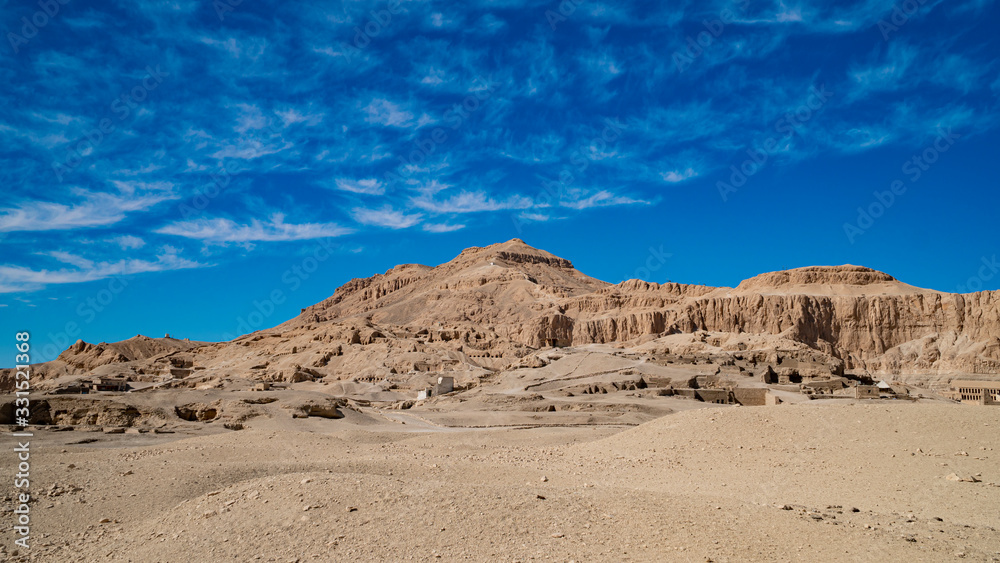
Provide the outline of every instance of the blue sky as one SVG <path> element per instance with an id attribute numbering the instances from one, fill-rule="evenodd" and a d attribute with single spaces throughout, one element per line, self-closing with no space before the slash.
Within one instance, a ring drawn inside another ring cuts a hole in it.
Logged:
<path id="1" fill-rule="evenodd" d="M 631 277 L 729 286 L 760 272 L 808 265 L 854 263 L 881 269 L 911 284 L 954 292 L 1000 288 L 997 175 L 1000 75 L 997 3 L 987 0 L 880 2 L 642 2 L 530 1 L 276 3 L 256 0 L 134 1 L 3 2 L 0 107 L 0 335 L 31 329 L 40 361 L 78 339 L 113 342 L 139 333 L 216 340 L 281 323 L 344 283 L 409 261 L 437 265 L 464 249 L 518 237 L 573 261 L 583 272 L 614 283 Z"/>

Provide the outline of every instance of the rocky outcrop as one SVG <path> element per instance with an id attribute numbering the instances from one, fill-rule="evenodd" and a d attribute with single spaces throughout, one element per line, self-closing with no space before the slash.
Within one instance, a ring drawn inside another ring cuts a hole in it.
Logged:
<path id="1" fill-rule="evenodd" d="M 151 338 L 140 335 L 119 342 L 92 344 L 79 340 L 64 351 L 57 359 L 72 367 L 82 370 L 92 370 L 100 366 L 119 363 L 163 357 L 182 352 L 192 350 L 204 345 L 204 343 L 168 338 Z"/>
<path id="2" fill-rule="evenodd" d="M 194 403 L 186 405 L 176 406 L 175 411 L 178 417 L 186 421 L 191 421 L 206 422 L 214 420 L 219 415 L 219 403 L 213 404 Z"/>
<path id="3" fill-rule="evenodd" d="M 743 281 L 736 287 L 737 291 L 770 291 L 779 290 L 786 287 L 804 285 L 835 285 L 864 286 L 897 282 L 895 278 L 885 273 L 868 268 L 850 265 L 833 267 L 815 266 L 776 272 L 765 273 Z"/>
<path id="4" fill-rule="evenodd" d="M 304 403 L 293 405 L 283 405 L 283 408 L 290 410 L 293 418 L 301 418 L 316 417 L 332 419 L 338 419 L 344 416 L 339 409 L 343 407 L 345 403 L 339 399 L 329 399 L 327 400 L 312 400 Z"/>
<path id="5" fill-rule="evenodd" d="M 812 268 L 767 274 L 740 285 L 742 292 L 714 291 L 685 295 L 672 301 L 664 295 L 658 300 L 650 298 L 651 288 L 641 285 L 606 290 L 606 300 L 588 296 L 566 307 L 590 318 L 577 319 L 573 343 L 595 343 L 634 340 L 644 335 L 702 331 L 778 335 L 804 344 L 843 360 L 847 368 L 889 373 L 913 371 L 984 373 L 1000 373 L 1000 292 L 984 292 L 962 295 L 919 290 L 904 291 L 910 286 L 892 287 L 892 292 L 872 294 L 856 291 L 858 287 L 896 282 L 891 276 L 865 268 L 850 266 L 839 268 Z M 786 294 L 779 291 L 790 284 L 815 284 L 815 296 L 798 292 Z M 825 286 L 850 286 L 858 295 L 839 290 L 824 296 Z"/>
<path id="6" fill-rule="evenodd" d="M 331 305 L 335 305 L 343 301 L 346 296 L 353 295 L 363 301 L 376 300 L 395 292 L 419 280 L 430 268 L 419 265 L 400 265 L 388 271 L 384 274 L 362 279 L 354 279 L 348 282 L 336 291 L 330 302 Z"/>
<path id="7" fill-rule="evenodd" d="M 493 256 L 496 260 L 515 263 L 526 264 L 542 264 L 553 267 L 570 269 L 574 267 L 571 262 L 567 260 L 553 256 L 546 256 L 535 253 L 514 252 L 501 250 L 496 252 Z"/>
<path id="8" fill-rule="evenodd" d="M 467 249 L 454 259 L 434 267 L 408 264 L 344 284 L 330 297 L 280 326 L 216 344 L 139 337 L 112 344 L 77 342 L 53 362 L 32 368 L 38 385 L 66 375 L 183 376 L 186 386 L 206 385 L 228 377 L 292 383 L 350 381 L 365 385 L 406 384 L 406 372 L 455 371 L 472 380 L 489 371 L 536 365 L 538 360 L 522 360 L 540 349 L 598 343 L 640 348 L 684 364 L 684 355 L 706 359 L 695 363 L 724 372 L 726 358 L 741 356 L 739 369 L 756 372 L 767 363 L 779 379 L 844 373 L 895 374 L 932 382 L 937 374 L 1000 374 L 1000 292 L 950 294 L 909 286 L 884 273 L 858 266 L 817 266 L 757 275 L 732 288 L 629 280 L 614 285 L 580 274 L 568 261 L 514 239 L 504 243 Z M 0 387 L 13 387 L 13 372 L 0 369 Z"/>
<path id="9" fill-rule="evenodd" d="M 563 314 L 552 314 L 532 319 L 526 326 L 525 337 L 522 341 L 527 345 L 535 348 L 550 347 L 554 346 L 559 347 L 572 345 L 574 337 L 574 319 Z"/>
<path id="10" fill-rule="evenodd" d="M 86 343 L 82 340 L 79 340 L 58 356 L 58 359 L 73 367 L 86 370 L 92 369 L 99 366 L 130 361 L 127 357 L 114 349 L 103 344 L 98 345 Z"/>
<path id="11" fill-rule="evenodd" d="M 58 398 L 50 397 L 32 401 L 31 415 L 29 421 L 32 425 L 79 425 L 125 427 L 140 426 L 160 426 L 167 421 L 168 415 L 160 409 L 134 405 L 116 401 L 96 400 L 84 398 Z M 0 404 L 0 424 L 15 424 L 15 403 L 11 401 Z"/>

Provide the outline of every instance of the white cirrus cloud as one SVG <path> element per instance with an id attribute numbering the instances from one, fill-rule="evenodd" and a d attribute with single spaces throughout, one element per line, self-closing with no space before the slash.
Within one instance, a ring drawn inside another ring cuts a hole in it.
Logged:
<path id="1" fill-rule="evenodd" d="M 367 115 L 365 119 L 367 123 L 391 127 L 403 128 L 418 127 L 434 122 L 434 119 L 426 114 L 422 114 L 418 117 L 411 109 L 404 108 L 404 106 L 384 98 L 374 98 L 362 109 Z"/>
<path id="2" fill-rule="evenodd" d="M 66 230 L 110 225 L 122 221 L 128 213 L 146 210 L 159 203 L 178 198 L 171 188 L 139 195 L 134 192 L 118 195 L 76 190 L 76 194 L 83 197 L 83 201 L 69 205 L 60 203 L 40 201 L 31 201 L 25 202 L 16 207 L 0 209 L 0 232 Z"/>
<path id="3" fill-rule="evenodd" d="M 93 269 L 95 263 L 93 261 L 69 252 L 61 251 L 51 251 L 42 254 L 50 257 L 62 262 L 76 267 L 83 270 Z"/>
<path id="4" fill-rule="evenodd" d="M 0 265 L 0 293 L 8 293 L 38 290 L 51 285 L 91 282 L 112 277 L 143 273 L 204 267 L 208 265 L 181 258 L 174 249 L 165 246 L 155 260 L 135 259 L 122 260 L 114 262 L 96 262 L 65 252 L 57 251 L 46 254 L 74 268 L 44 269 L 37 270 L 21 266 Z"/>
<path id="5" fill-rule="evenodd" d="M 429 223 L 423 226 L 424 231 L 435 233 L 443 233 L 456 231 L 465 228 L 465 224 L 458 224 L 436 223 L 433 224 Z"/>
<path id="6" fill-rule="evenodd" d="M 385 188 L 381 181 L 373 178 L 361 179 L 357 180 L 346 178 L 339 178 L 335 180 L 335 185 L 337 189 L 354 193 L 366 195 L 383 195 L 385 192 Z"/>
<path id="7" fill-rule="evenodd" d="M 408 228 L 417 224 L 421 221 L 422 217 L 421 213 L 408 214 L 402 211 L 396 210 L 387 205 L 380 208 L 374 209 L 359 207 L 352 209 L 352 215 L 356 221 L 362 224 L 367 225 L 398 229 Z"/>
<path id="8" fill-rule="evenodd" d="M 440 192 L 452 188 L 450 184 L 443 183 L 436 179 L 423 182 L 411 179 L 412 180 L 407 180 L 408 188 L 425 196 L 431 196 Z"/>
<path id="9" fill-rule="evenodd" d="M 210 156 L 216 160 L 228 159 L 233 159 L 252 160 L 280 153 L 294 147 L 293 143 L 287 142 L 264 143 L 256 139 L 246 139 L 238 143 L 226 144 Z"/>
<path id="10" fill-rule="evenodd" d="M 664 181 L 671 183 L 677 183 L 698 176 L 697 172 L 692 168 L 689 167 L 683 170 L 674 170 L 660 174 Z"/>
<path id="11" fill-rule="evenodd" d="M 579 199 L 572 201 L 566 201 L 560 202 L 561 206 L 577 210 L 581 210 L 598 207 L 603 207 L 619 205 L 642 204 L 648 204 L 648 201 L 634 199 L 623 196 L 618 196 L 606 190 L 602 190 L 586 198 Z"/>
<path id="12" fill-rule="evenodd" d="M 229 243 L 274 242 L 302 240 L 321 238 L 337 237 L 352 233 L 352 229 L 341 226 L 335 223 L 305 223 L 299 224 L 285 223 L 283 214 L 274 214 L 266 221 L 254 219 L 248 224 L 240 224 L 227 218 L 200 219 L 176 222 L 156 230 L 157 233 L 179 236 L 211 243 Z"/>
<path id="13" fill-rule="evenodd" d="M 527 212 L 523 212 L 517 216 L 524 221 L 544 222 L 550 220 L 550 216 L 546 214 L 538 213 Z"/>
<path id="14" fill-rule="evenodd" d="M 285 110 L 279 110 L 275 112 L 281 119 L 285 127 L 300 123 L 304 123 L 310 127 L 318 125 L 324 119 L 324 113 L 310 113 L 297 110 L 299 109 L 292 108 Z"/>
<path id="15" fill-rule="evenodd" d="M 124 250 L 130 250 L 142 248 L 146 243 L 142 238 L 131 235 L 122 235 L 108 239 L 108 241 L 118 245 Z"/>
<path id="16" fill-rule="evenodd" d="M 526 209 L 534 206 L 533 199 L 519 195 L 514 195 L 502 200 L 498 200 L 491 197 L 483 191 L 477 191 L 473 192 L 463 191 L 449 198 L 438 200 L 428 196 L 413 197 L 411 201 L 414 206 L 426 211 L 439 214 L 448 213 L 469 213 L 515 209 Z"/>
<path id="17" fill-rule="evenodd" d="M 367 114 L 366 122 L 387 126 L 405 127 L 413 122 L 414 116 L 411 112 L 404 110 L 400 105 L 383 98 L 375 98 L 363 109 Z"/>

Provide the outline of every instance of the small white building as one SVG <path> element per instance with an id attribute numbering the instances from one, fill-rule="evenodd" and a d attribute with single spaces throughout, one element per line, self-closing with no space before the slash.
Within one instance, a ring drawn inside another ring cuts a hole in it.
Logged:
<path id="1" fill-rule="evenodd" d="M 418 391 L 417 400 L 424 400 L 430 398 L 433 394 L 433 390 L 430 388 L 426 388 Z"/>

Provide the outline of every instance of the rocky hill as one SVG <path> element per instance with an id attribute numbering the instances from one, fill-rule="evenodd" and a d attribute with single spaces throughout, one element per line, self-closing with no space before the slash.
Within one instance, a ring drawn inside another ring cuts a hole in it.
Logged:
<path id="1" fill-rule="evenodd" d="M 406 264 L 367 278 L 354 279 L 334 291 L 333 295 L 279 326 L 217 344 L 139 337 L 113 344 L 76 343 L 54 361 L 36 367 L 36 374 L 51 379 L 79 374 L 117 374 L 141 381 L 178 380 L 171 385 L 212 385 L 226 378 L 292 382 L 318 380 L 377 386 L 374 391 L 421 387 L 442 371 L 454 372 L 457 384 L 472 384 L 494 373 L 543 363 L 538 354 L 550 348 L 607 344 L 656 356 L 728 354 L 734 358 L 712 361 L 721 365 L 746 360 L 748 370 L 777 359 L 776 352 L 803 354 L 838 373 L 857 371 L 867 376 L 892 375 L 899 380 L 921 383 L 942 381 L 958 374 L 1000 374 L 1000 292 L 950 294 L 909 286 L 884 273 L 857 266 L 816 266 L 762 274 L 729 288 L 630 280 L 614 285 L 583 275 L 568 261 L 514 239 L 503 243 L 466 249 L 451 261 L 434 267 Z M 0 385 L 11 386 L 10 372 L 0 373 Z"/>

